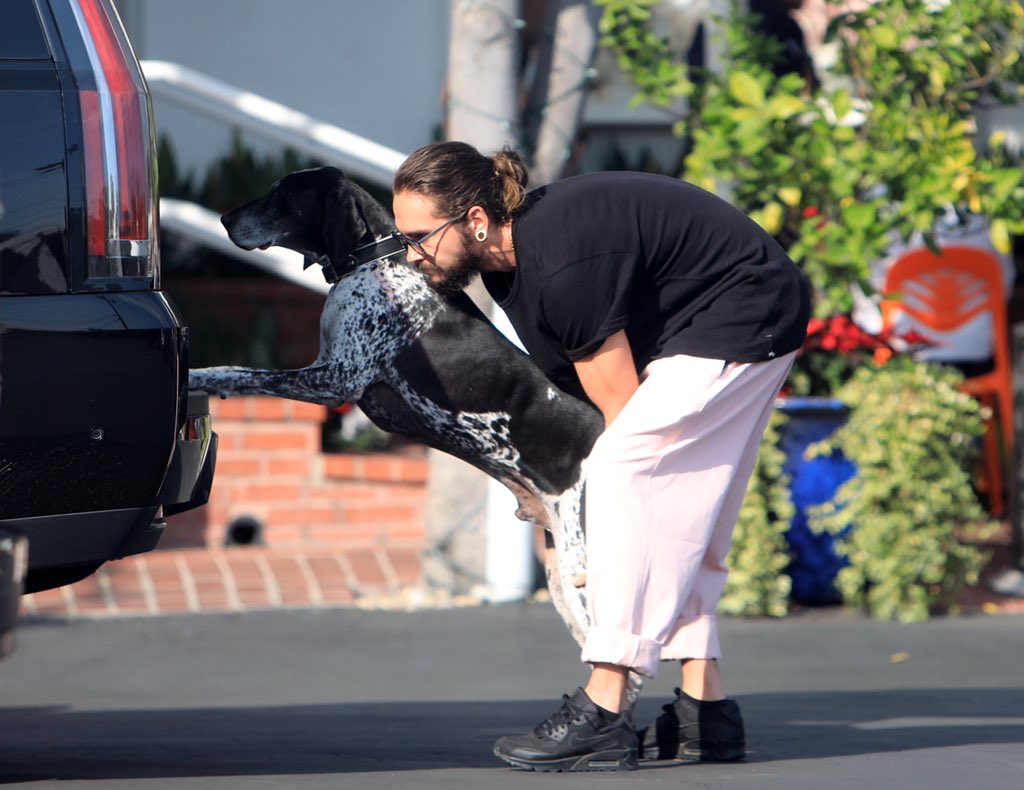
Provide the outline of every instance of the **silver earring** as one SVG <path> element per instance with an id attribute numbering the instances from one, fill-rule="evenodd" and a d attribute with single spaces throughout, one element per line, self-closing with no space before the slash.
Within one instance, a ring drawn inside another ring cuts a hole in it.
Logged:
<path id="1" fill-rule="evenodd" d="M 487 238 L 487 234 L 486 230 L 481 228 L 476 231 L 475 236 L 476 240 L 480 242 L 484 242 Z"/>

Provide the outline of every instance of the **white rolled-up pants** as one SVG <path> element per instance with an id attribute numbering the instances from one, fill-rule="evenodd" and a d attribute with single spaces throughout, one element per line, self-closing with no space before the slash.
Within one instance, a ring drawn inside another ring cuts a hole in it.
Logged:
<path id="1" fill-rule="evenodd" d="M 773 405 L 793 363 L 794 353 L 765 362 L 737 363 L 681 355 L 654 360 L 642 372 L 640 386 L 611 425 L 600 436 L 586 462 L 586 586 L 591 623 L 582 653 L 583 662 L 622 665 L 654 678 L 660 660 L 717 658 L 721 655 L 715 611 L 727 576 L 726 560 L 739 511 Z"/>

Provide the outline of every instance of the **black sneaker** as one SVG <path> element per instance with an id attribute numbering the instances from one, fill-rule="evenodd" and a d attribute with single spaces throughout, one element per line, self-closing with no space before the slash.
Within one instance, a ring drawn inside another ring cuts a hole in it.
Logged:
<path id="1" fill-rule="evenodd" d="M 563 705 L 559 710 L 531 731 L 523 735 L 502 737 L 495 743 L 494 754 L 514 767 L 545 772 L 630 770 L 638 768 L 638 740 L 632 718 L 626 711 L 608 720 L 580 687 L 573 696 L 563 695 Z"/>
<path id="2" fill-rule="evenodd" d="M 676 701 L 663 706 L 663 713 L 649 726 L 637 732 L 641 747 L 641 759 L 648 760 L 676 759 L 688 762 L 733 762 L 745 759 L 745 735 L 743 719 L 736 700 L 698 701 L 676 688 Z"/>

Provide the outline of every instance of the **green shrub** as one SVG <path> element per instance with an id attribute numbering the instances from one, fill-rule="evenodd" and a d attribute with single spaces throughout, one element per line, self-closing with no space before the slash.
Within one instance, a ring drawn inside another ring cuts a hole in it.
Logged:
<path id="1" fill-rule="evenodd" d="M 833 501 L 809 510 L 809 523 L 812 529 L 837 535 L 836 550 L 851 563 L 838 573 L 837 584 L 846 604 L 861 607 L 874 618 L 907 622 L 927 619 L 931 613 L 953 608 L 966 583 L 975 583 L 986 556 L 958 539 L 960 529 L 986 521 L 973 488 L 969 472 L 984 425 L 979 403 L 958 389 L 963 377 L 954 369 L 900 358 L 882 367 L 864 367 L 836 395 L 852 408 L 847 423 L 828 439 L 808 449 L 812 455 L 840 451 L 857 466 L 857 475 L 841 487 Z"/>
<path id="2" fill-rule="evenodd" d="M 795 511 L 789 495 L 788 479 L 783 470 L 785 455 L 779 448 L 779 431 L 786 418 L 781 412 L 775 412 L 767 429 L 739 516 L 728 561 L 730 572 L 719 607 L 722 614 L 783 617 L 788 611 L 790 579 L 783 571 L 791 561 L 785 535 Z"/>
<path id="3" fill-rule="evenodd" d="M 234 131 L 229 150 L 211 162 L 200 178 L 193 171 L 183 172 L 170 138 L 162 135 L 158 143 L 158 167 L 160 175 L 160 193 L 162 197 L 172 197 L 196 203 L 217 212 L 224 212 L 264 194 L 275 181 L 288 173 L 296 170 L 319 166 L 321 162 L 301 155 L 291 148 L 284 148 L 262 156 L 245 143 L 240 133 Z"/>
<path id="4" fill-rule="evenodd" d="M 200 178 L 195 172 L 182 170 L 170 138 L 162 135 L 158 142 L 158 167 L 160 179 L 160 195 L 190 201 L 218 212 L 224 212 L 265 194 L 275 181 L 292 171 L 322 166 L 324 162 L 301 154 L 291 148 L 272 149 L 262 156 L 246 143 L 237 129 L 232 135 L 229 151 L 211 162 Z M 352 178 L 386 207 L 390 208 L 392 198 L 391 191 L 357 178 Z"/>
<path id="5" fill-rule="evenodd" d="M 870 265 L 883 257 L 895 239 L 929 232 L 950 207 L 989 218 L 994 245 L 1005 253 L 1011 249 L 1011 234 L 1024 234 L 1024 175 L 1003 134 L 979 140 L 973 113 L 982 103 L 1017 102 L 1024 96 L 1024 11 L 1019 0 L 973 0 L 964 3 L 905 0 L 875 3 L 857 12 L 840 14 L 828 28 L 837 59 L 818 85 L 774 67 L 779 45 L 759 32 L 757 18 L 739 13 L 739 2 L 725 22 L 721 69 L 691 74 L 649 26 L 654 0 L 596 0 L 603 7 L 602 42 L 618 55 L 621 67 L 647 101 L 670 111 L 680 97 L 688 97 L 688 112 L 680 117 L 675 130 L 693 143 L 684 166 L 685 178 L 708 189 L 728 191 L 733 202 L 780 240 L 809 277 L 816 291 L 816 315 L 847 313 L 852 306 L 851 284 L 870 292 Z"/>

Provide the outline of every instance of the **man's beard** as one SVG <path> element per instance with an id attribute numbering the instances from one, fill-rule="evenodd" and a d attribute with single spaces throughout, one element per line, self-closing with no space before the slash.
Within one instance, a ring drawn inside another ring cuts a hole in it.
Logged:
<path id="1" fill-rule="evenodd" d="M 441 278 L 428 277 L 431 286 L 443 295 L 452 296 L 461 293 L 472 281 L 475 276 L 480 272 L 485 261 L 485 257 L 472 243 L 468 234 L 462 234 L 461 239 L 461 250 L 452 267 L 444 270 L 432 263 L 423 266 L 433 274 L 437 274 Z"/>

